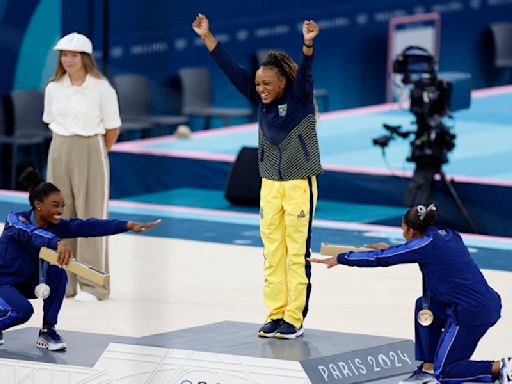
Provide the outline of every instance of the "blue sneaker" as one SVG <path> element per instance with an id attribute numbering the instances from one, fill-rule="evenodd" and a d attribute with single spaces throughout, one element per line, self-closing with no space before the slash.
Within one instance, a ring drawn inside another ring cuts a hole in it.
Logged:
<path id="1" fill-rule="evenodd" d="M 65 342 L 55 330 L 54 328 L 47 328 L 49 329 L 39 331 L 39 337 L 36 343 L 37 347 L 50 350 L 51 351 L 64 350 L 68 347 Z"/>
<path id="2" fill-rule="evenodd" d="M 275 337 L 281 339 L 294 339 L 304 334 L 304 330 L 302 326 L 298 328 L 297 328 L 291 324 L 284 320 L 283 320 L 281 324 L 275 333 Z"/>
<path id="3" fill-rule="evenodd" d="M 260 329 L 258 333 L 258 336 L 262 337 L 266 337 L 270 338 L 275 336 L 276 331 L 279 327 L 281 325 L 282 319 L 273 319 L 263 325 Z"/>

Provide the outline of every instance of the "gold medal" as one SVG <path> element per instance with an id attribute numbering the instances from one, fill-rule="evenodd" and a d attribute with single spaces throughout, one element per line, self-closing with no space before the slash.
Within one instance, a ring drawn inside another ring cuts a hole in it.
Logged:
<path id="1" fill-rule="evenodd" d="M 431 325 L 434 319 L 434 315 L 431 311 L 427 309 L 422 309 L 424 310 L 419 311 L 417 317 L 418 322 L 423 326 L 427 326 Z"/>

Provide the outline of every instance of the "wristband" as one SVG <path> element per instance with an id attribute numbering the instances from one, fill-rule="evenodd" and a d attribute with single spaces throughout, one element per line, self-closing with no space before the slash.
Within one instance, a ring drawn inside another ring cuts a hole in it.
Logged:
<path id="1" fill-rule="evenodd" d="M 313 44 L 309 45 L 307 45 L 304 41 L 303 45 L 304 47 L 309 48 L 313 48 Z"/>

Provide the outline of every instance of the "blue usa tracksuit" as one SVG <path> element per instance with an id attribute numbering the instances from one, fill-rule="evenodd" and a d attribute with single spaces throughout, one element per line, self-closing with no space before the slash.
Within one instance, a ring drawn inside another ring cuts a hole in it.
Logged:
<path id="1" fill-rule="evenodd" d="M 36 298 L 34 294 L 34 289 L 39 283 L 39 251 L 42 246 L 56 250 L 58 241 L 64 238 L 87 237 L 93 237 L 111 235 L 126 231 L 126 221 L 97 219 L 93 218 L 85 220 L 79 219 L 61 219 L 58 224 L 49 224 L 45 229 L 37 227 L 31 211 L 12 213 L 7 216 L 3 232 L 0 238 L 0 330 L 4 330 L 26 322 L 33 315 L 33 308 L 28 299 Z M 65 294 L 67 279 L 65 271 L 57 266 L 49 265 L 46 275 L 46 283 L 50 288 L 50 296 L 44 300 L 43 311 L 43 324 L 55 325 Z"/>
<path id="2" fill-rule="evenodd" d="M 385 250 L 338 254 L 337 263 L 351 266 L 366 267 L 388 266 L 406 263 L 418 263 L 426 284 L 425 290 L 430 296 L 430 309 L 433 313 L 435 320 L 429 327 L 422 326 L 416 321 L 417 313 L 423 308 L 421 296 L 416 302 L 415 317 L 416 360 L 426 362 L 433 362 L 436 378 L 443 383 L 484 382 L 492 382 L 491 369 L 493 361 L 469 361 L 479 341 L 489 328 L 495 324 L 500 317 L 501 307 L 501 298 L 487 283 L 480 270 L 471 257 L 459 234 L 451 230 L 432 227 L 422 237 L 413 239 L 401 245 L 392 246 Z"/>

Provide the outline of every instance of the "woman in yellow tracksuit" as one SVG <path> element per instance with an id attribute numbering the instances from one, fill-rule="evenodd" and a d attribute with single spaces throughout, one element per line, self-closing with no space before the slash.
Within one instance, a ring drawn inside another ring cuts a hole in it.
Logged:
<path id="1" fill-rule="evenodd" d="M 208 19 L 200 13 L 192 24 L 194 31 L 200 36 L 211 55 L 233 84 L 257 108 L 259 120 L 258 135 L 259 139 L 258 154 L 259 171 L 262 178 L 262 185 L 260 193 L 260 231 L 264 247 L 264 269 L 265 281 L 263 294 L 265 303 L 270 310 L 264 325 L 259 330 L 258 336 L 292 339 L 303 334 L 303 321 L 307 313 L 311 288 L 310 277 L 311 272 L 310 263 L 306 259 L 310 256 L 311 227 L 317 200 L 317 187 L 316 176 L 322 172 L 316 129 L 316 112 L 313 94 L 312 65 L 314 38 L 319 34 L 319 26 L 312 20 L 304 21 L 302 30 L 304 40 L 300 65 L 296 64 L 286 53 L 270 52 L 254 76 L 239 66 L 210 32 Z"/>

